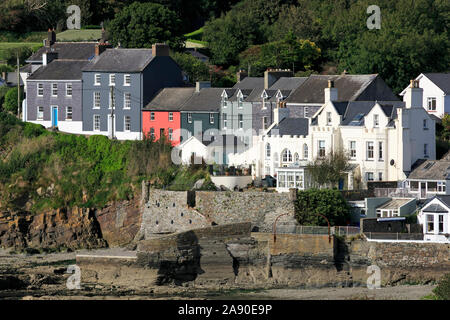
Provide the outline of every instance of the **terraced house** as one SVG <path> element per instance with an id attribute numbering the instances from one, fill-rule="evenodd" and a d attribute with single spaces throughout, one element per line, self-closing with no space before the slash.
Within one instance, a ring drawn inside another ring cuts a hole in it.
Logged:
<path id="1" fill-rule="evenodd" d="M 123 140 L 128 139 L 142 139 L 143 131 L 142 110 L 161 88 L 183 86 L 182 70 L 169 55 L 169 47 L 164 44 L 156 44 L 150 49 L 124 49 L 120 48 L 108 49 L 89 63 L 83 70 L 83 134 L 100 134 Z"/>

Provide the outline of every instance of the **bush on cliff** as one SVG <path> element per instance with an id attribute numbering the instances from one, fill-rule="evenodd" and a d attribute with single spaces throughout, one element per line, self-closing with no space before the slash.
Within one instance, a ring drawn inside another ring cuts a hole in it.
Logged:
<path id="1" fill-rule="evenodd" d="M 101 208 L 109 201 L 130 199 L 140 191 L 140 182 L 145 179 L 150 180 L 155 187 L 170 186 L 182 170 L 171 162 L 171 146 L 165 141 L 124 141 L 110 140 L 104 136 L 96 136 L 86 137 L 47 131 L 43 126 L 27 123 L 23 123 L 12 115 L 0 112 L 0 209 L 15 211 L 24 210 L 35 212 L 47 209 L 76 206 Z M 208 173 L 202 169 L 191 175 L 204 179 Z M 184 190 L 192 188 L 194 181 L 185 185 Z"/>
<path id="2" fill-rule="evenodd" d="M 321 215 L 325 216 L 329 221 L 332 226 L 343 225 L 347 225 L 350 218 L 349 208 L 346 201 L 338 190 L 324 189 L 311 189 L 298 192 L 297 199 L 295 203 L 296 217 L 298 221 L 302 225 L 323 226 L 327 226 L 327 222 Z"/>
<path id="3" fill-rule="evenodd" d="M 447 273 L 439 283 L 439 285 L 432 291 L 439 300 L 450 300 L 450 273 Z"/>

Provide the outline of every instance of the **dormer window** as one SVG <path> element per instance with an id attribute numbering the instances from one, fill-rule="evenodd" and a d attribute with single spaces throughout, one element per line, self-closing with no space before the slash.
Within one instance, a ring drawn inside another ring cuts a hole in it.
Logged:
<path id="1" fill-rule="evenodd" d="M 261 94 L 262 100 L 262 109 L 266 109 L 266 101 L 268 97 L 268 96 L 266 92 L 267 91 L 263 91 L 262 96 Z"/>
<path id="2" fill-rule="evenodd" d="M 374 127 L 379 127 L 379 115 L 377 114 L 375 114 L 373 119 L 374 121 Z"/>
<path id="3" fill-rule="evenodd" d="M 277 100 L 277 102 L 282 102 L 280 101 L 284 100 L 284 97 L 282 93 L 280 92 L 282 91 L 278 91 L 277 96 L 276 94 Z"/>
<path id="4" fill-rule="evenodd" d="M 243 96 L 241 92 L 238 94 L 238 106 L 239 108 L 243 108 Z"/>

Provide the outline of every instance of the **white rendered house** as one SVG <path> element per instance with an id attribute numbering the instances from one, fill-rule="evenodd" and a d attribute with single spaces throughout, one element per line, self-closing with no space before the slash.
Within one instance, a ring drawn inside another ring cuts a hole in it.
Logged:
<path id="1" fill-rule="evenodd" d="M 419 82 L 419 87 L 423 89 L 423 106 L 427 112 L 437 117 L 442 118 L 446 113 L 450 113 L 450 73 L 423 73 L 418 76 L 415 80 Z M 405 98 L 406 89 L 399 94 Z"/>
<path id="2" fill-rule="evenodd" d="M 412 166 L 419 159 L 435 159 L 435 128 L 434 121 L 422 107 L 422 99 L 423 89 L 419 88 L 417 82 L 412 82 L 405 95 L 406 102 L 394 101 L 366 101 L 334 102 L 339 96 L 331 81 L 325 91 L 325 103 L 311 119 L 279 119 L 281 105 L 274 112 L 275 123 L 262 135 L 256 138 L 252 149 L 240 154 L 230 156 L 230 165 L 253 165 L 256 176 L 273 175 L 287 167 L 296 167 L 301 174 L 306 163 L 318 157 L 323 157 L 331 151 L 343 150 L 348 152 L 351 164 L 357 169 L 353 172 L 359 173 L 363 184 L 369 181 L 404 181 Z M 348 190 L 353 188 L 351 177 L 349 175 Z M 295 184 L 290 177 L 286 189 Z M 274 134 L 273 129 L 279 129 L 279 134 Z"/>
<path id="3" fill-rule="evenodd" d="M 426 241 L 443 242 L 450 243 L 450 195 L 438 195 L 429 201 L 421 210 L 418 216 L 419 223 L 423 225 L 424 240 Z"/>

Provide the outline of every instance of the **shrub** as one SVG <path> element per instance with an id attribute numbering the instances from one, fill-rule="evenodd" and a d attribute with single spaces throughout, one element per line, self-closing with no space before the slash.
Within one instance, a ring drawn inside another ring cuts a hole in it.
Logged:
<path id="1" fill-rule="evenodd" d="M 433 291 L 433 292 L 437 297 L 438 299 L 445 300 L 450 300 L 450 273 L 447 273 L 439 283 L 439 284 Z"/>

